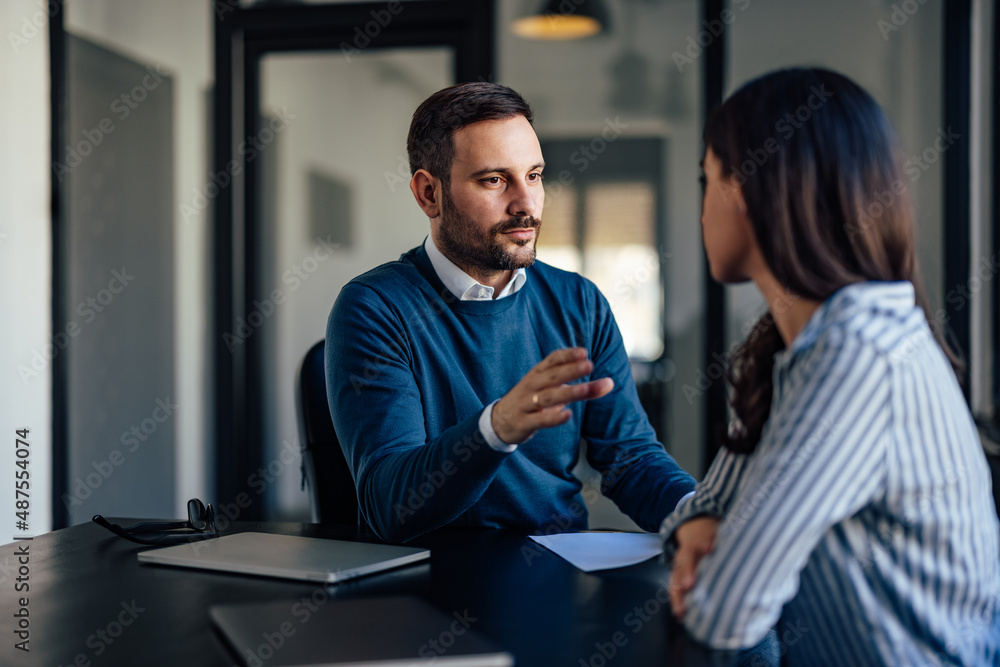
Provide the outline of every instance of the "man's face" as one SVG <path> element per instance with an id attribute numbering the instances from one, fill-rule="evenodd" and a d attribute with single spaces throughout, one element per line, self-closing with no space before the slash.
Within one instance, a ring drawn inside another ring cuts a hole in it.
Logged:
<path id="1" fill-rule="evenodd" d="M 464 127 L 454 134 L 455 153 L 449 184 L 442 188 L 442 214 L 432 225 L 435 243 L 446 257 L 470 274 L 492 273 L 530 266 L 534 259 L 544 200 L 544 191 L 541 174 L 544 164 L 539 143 L 530 123 L 521 115 L 507 119 L 481 122 Z"/>

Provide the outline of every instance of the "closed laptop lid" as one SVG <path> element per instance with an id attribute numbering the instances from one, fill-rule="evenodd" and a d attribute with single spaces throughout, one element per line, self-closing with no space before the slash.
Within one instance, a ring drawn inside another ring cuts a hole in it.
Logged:
<path id="1" fill-rule="evenodd" d="M 514 664 L 513 657 L 474 628 L 478 619 L 467 609 L 445 612 L 412 595 L 341 600 L 333 599 L 319 606 L 307 607 L 294 600 L 246 604 L 210 606 L 210 617 L 244 664 L 253 667 L 294 667 L 323 665 L 341 667 L 395 667 L 425 665 L 484 667 L 507 667 Z"/>
<path id="2" fill-rule="evenodd" d="M 137 556 L 140 562 L 327 583 L 333 583 L 426 560 L 431 552 L 420 548 L 251 532 L 246 532 L 142 552 Z"/>

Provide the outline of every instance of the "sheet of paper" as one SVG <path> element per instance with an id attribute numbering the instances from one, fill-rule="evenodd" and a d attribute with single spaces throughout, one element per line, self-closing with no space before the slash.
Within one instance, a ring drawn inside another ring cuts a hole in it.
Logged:
<path id="1" fill-rule="evenodd" d="M 567 533 L 544 536 L 531 536 L 532 540 L 552 551 L 582 571 L 587 572 L 628 566 L 642 562 L 660 554 L 663 550 L 660 535 L 644 533 L 584 532 L 582 533 Z"/>

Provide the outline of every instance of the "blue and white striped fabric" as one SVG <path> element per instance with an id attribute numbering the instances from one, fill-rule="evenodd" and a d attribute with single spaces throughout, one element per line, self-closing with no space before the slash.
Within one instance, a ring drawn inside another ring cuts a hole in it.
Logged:
<path id="1" fill-rule="evenodd" d="M 714 551 L 700 562 L 695 589 L 687 596 L 684 624 L 695 638 L 715 648 L 750 647 L 776 626 L 790 665 L 1000 665 L 1000 535 L 987 464 L 970 414 L 948 362 L 934 340 L 909 282 L 853 284 L 838 291 L 821 306 L 790 346 L 775 358 L 773 406 L 758 447 L 749 457 L 722 451 L 694 494 L 664 521 L 662 532 L 668 539 L 683 521 L 705 514 L 721 518 Z"/>

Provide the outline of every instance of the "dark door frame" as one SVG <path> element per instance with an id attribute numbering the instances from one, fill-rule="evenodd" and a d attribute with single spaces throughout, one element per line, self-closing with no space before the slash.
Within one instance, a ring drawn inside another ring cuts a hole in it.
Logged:
<path id="1" fill-rule="evenodd" d="M 257 208 L 259 186 L 253 150 L 246 149 L 264 142 L 267 128 L 259 127 L 260 63 L 263 56 L 274 52 L 339 51 L 348 59 L 364 50 L 421 46 L 447 46 L 454 49 L 455 81 L 493 80 L 495 58 L 494 1 L 434 0 L 317 5 L 268 4 L 240 7 L 238 0 L 214 0 L 216 93 L 213 115 L 213 179 L 219 193 L 214 197 L 212 342 L 210 348 L 214 357 L 215 502 L 239 505 L 241 520 L 262 520 L 264 503 L 246 501 L 250 477 L 262 466 L 263 365 L 264 351 L 260 336 L 250 336 L 230 350 L 223 337 L 233 333 L 237 319 L 252 313 L 252 300 L 258 296 L 260 223 Z"/>
<path id="2" fill-rule="evenodd" d="M 971 170 L 970 165 L 971 143 L 969 135 L 971 128 L 971 54 L 972 0 L 949 0 L 943 4 L 942 89 L 942 126 L 959 137 L 942 155 L 943 276 L 942 295 L 946 314 L 945 333 L 948 341 L 967 362 L 971 360 L 971 303 L 950 298 L 956 289 L 969 285 L 971 260 Z M 971 395 L 971 369 L 967 368 L 962 383 L 967 402 Z"/>
<path id="3" fill-rule="evenodd" d="M 710 368 L 717 358 L 726 358 L 726 289 L 711 276 L 707 255 L 703 261 L 702 277 L 705 312 L 702 364 L 704 369 Z M 704 48 L 705 69 L 702 80 L 702 128 L 706 125 L 711 114 L 722 104 L 726 80 L 726 68 L 729 38 L 728 24 L 723 22 L 721 34 Z M 719 450 L 719 429 L 724 428 L 728 420 L 727 411 L 726 386 L 724 382 L 713 382 L 705 392 L 702 417 L 702 471 L 692 471 L 701 478 L 707 471 Z M 703 0 L 701 5 L 702 19 L 707 23 L 717 21 L 728 4 L 725 0 Z"/>
<path id="4" fill-rule="evenodd" d="M 57 529 L 68 526 L 69 516 L 68 508 L 61 498 L 69 489 L 68 413 L 70 397 L 67 390 L 69 381 L 68 354 L 55 355 L 51 362 L 52 410 L 52 484 L 51 488 L 52 528 Z M 65 314 L 69 307 L 68 301 L 69 249 L 65 205 L 69 200 L 68 182 L 60 180 L 52 170 L 50 204 L 52 244 L 52 295 L 50 316 L 52 331 L 56 332 L 65 326 Z M 50 159 L 53 166 L 64 160 L 63 148 L 66 144 L 67 88 L 66 36 L 62 4 L 56 4 L 56 10 L 49 16 L 50 88 L 50 126 L 51 138 Z"/>

